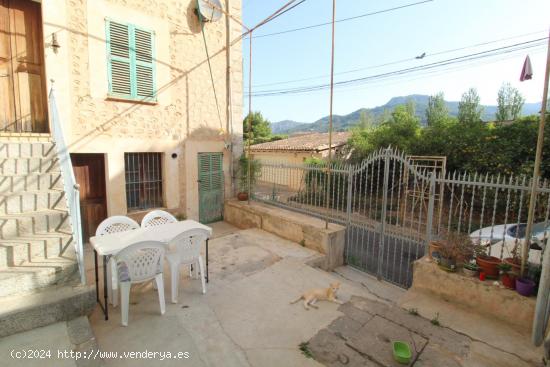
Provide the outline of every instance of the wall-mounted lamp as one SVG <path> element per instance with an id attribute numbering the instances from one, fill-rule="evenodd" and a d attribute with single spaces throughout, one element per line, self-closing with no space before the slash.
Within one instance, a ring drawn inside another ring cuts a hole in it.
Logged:
<path id="1" fill-rule="evenodd" d="M 57 37 L 57 33 L 52 33 L 52 40 L 50 45 L 54 53 L 57 54 L 60 47 L 61 47 L 58 41 Z"/>

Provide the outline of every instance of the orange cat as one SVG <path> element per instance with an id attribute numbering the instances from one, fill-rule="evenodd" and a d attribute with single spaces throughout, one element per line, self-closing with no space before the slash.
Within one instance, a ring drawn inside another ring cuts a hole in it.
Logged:
<path id="1" fill-rule="evenodd" d="M 337 295 L 336 294 L 340 286 L 340 282 L 335 282 L 330 284 L 329 288 L 321 288 L 313 289 L 309 290 L 302 294 L 299 298 L 294 301 L 290 302 L 290 304 L 294 304 L 301 300 L 303 300 L 304 309 L 309 310 L 309 306 L 319 309 L 315 304 L 318 300 L 324 300 L 332 302 L 339 304 L 343 304 L 343 302 L 337 299 Z"/>

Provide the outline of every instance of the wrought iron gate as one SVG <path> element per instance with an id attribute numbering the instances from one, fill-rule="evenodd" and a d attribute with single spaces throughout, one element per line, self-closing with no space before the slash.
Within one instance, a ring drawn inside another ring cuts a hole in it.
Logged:
<path id="1" fill-rule="evenodd" d="M 372 155 L 359 166 L 351 169 L 348 185 L 347 209 L 348 213 L 347 230 L 346 259 L 348 264 L 366 271 L 382 279 L 398 285 L 408 287 L 412 281 L 412 262 L 425 254 L 425 247 L 431 234 L 432 221 L 435 199 L 435 176 L 433 172 L 429 172 L 412 165 L 404 155 L 390 149 L 385 149 Z"/>
<path id="2" fill-rule="evenodd" d="M 474 243 L 486 245 L 487 254 L 501 259 L 517 256 L 513 253 L 521 247 L 527 214 L 527 197 L 533 185 L 525 177 L 449 172 L 421 162 L 417 157 L 408 157 L 390 148 L 377 151 L 356 166 L 332 162 L 329 170 L 326 162 L 295 165 L 284 163 L 262 162 L 260 176 L 253 190 L 253 199 L 318 217 L 345 226 L 347 230 L 345 255 L 347 264 L 403 287 L 409 287 L 412 282 L 412 263 L 423 256 L 431 239 L 442 239 L 452 233 L 469 235 Z M 529 251 L 529 261 L 537 265 L 550 235 L 550 181 L 545 180 L 539 183 L 535 214 L 535 243 Z"/>

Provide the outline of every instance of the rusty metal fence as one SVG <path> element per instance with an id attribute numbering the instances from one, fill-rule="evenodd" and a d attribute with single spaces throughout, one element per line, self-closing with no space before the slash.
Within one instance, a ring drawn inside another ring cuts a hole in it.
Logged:
<path id="1" fill-rule="evenodd" d="M 451 232 L 468 234 L 474 242 L 486 245 L 487 253 L 498 258 L 516 257 L 521 254 L 520 248 L 523 244 L 531 182 L 525 177 L 495 176 L 467 173 L 446 173 L 429 168 L 420 168 L 402 153 L 389 148 L 374 152 L 359 165 L 349 165 L 342 163 L 332 163 L 329 174 L 327 163 L 296 165 L 272 162 L 262 162 L 261 171 L 253 190 L 253 199 L 331 221 L 346 227 L 346 245 L 345 258 L 348 265 L 358 268 L 385 280 L 403 287 L 409 287 L 412 282 L 412 262 L 426 254 L 430 241 L 444 237 Z M 536 271 L 550 233 L 550 185 L 544 179 L 537 188 L 536 217 L 532 245 L 529 254 L 530 270 Z"/>

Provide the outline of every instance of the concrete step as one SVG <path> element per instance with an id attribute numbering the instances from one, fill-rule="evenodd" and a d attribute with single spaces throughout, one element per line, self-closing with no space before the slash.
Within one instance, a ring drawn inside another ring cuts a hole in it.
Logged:
<path id="1" fill-rule="evenodd" d="M 94 286 L 85 286 L 74 283 L 62 286 L 52 286 L 35 293 L 5 297 L 0 300 L 0 337 L 4 337 L 29 330 L 53 324 L 62 321 L 74 320 L 80 317 L 90 315 L 96 303 Z M 84 340 L 75 340 L 73 344 L 83 344 Z M 78 337 L 76 333 L 69 333 L 70 337 Z M 75 325 L 82 333 L 82 325 Z M 87 322 L 87 317 L 78 323 Z M 56 338 L 50 332 L 49 338 Z M 34 345 L 28 347 L 38 347 Z"/>
<path id="2" fill-rule="evenodd" d="M 34 191 L 22 192 L 18 193 L 0 194 L 0 215 L 11 214 L 15 214 L 29 212 L 46 209 L 66 209 L 66 202 L 63 191 L 59 189 L 53 189 L 55 190 Z"/>
<path id="3" fill-rule="evenodd" d="M 53 157 L 57 154 L 55 144 L 52 142 L 18 142 L 0 141 L 0 158 L 7 158 L 30 157 Z"/>
<path id="4" fill-rule="evenodd" d="M 5 194 L 16 193 L 24 191 L 35 191 L 57 189 L 63 189 L 63 180 L 60 172 L 49 172 L 45 173 L 36 173 L 17 175 L 0 176 L 0 195 Z"/>
<path id="5" fill-rule="evenodd" d="M 22 175 L 32 173 L 36 173 L 59 172 L 58 158 L 56 157 L 27 157 L 5 158 L 0 158 L 0 175 Z"/>
<path id="6" fill-rule="evenodd" d="M 48 209 L 31 212 L 7 215 L 0 215 L 0 239 L 11 238 L 22 235 L 46 232 L 52 232 L 62 230 L 70 231 L 71 229 L 70 221 L 68 212 L 65 210 Z"/>
<path id="7" fill-rule="evenodd" d="M 10 267 L 17 266 L 25 263 L 43 259 L 55 258 L 61 256 L 68 258 L 75 258 L 74 249 L 73 238 L 70 230 L 61 230 L 63 231 L 37 233 L 22 235 L 0 239 L 0 271 L 5 268 Z"/>
<path id="8" fill-rule="evenodd" d="M 52 257 L 54 258 L 42 259 L 40 261 L 24 262 L 17 266 L 12 266 L 0 270 L 0 298 L 16 294 L 21 294 L 54 285 L 61 285 L 65 284 L 78 275 L 78 266 L 76 260 L 66 257 Z"/>

